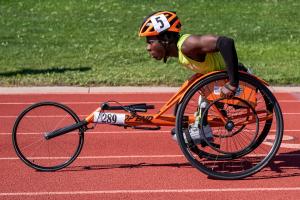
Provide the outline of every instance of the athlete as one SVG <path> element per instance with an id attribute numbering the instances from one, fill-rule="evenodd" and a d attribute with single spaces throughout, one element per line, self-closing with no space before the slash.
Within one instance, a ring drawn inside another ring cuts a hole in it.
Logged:
<path id="1" fill-rule="evenodd" d="M 229 98 L 234 96 L 238 87 L 239 79 L 238 73 L 239 67 L 238 59 L 235 47 L 234 40 L 226 36 L 208 35 L 196 35 L 186 34 L 180 35 L 179 33 L 181 29 L 181 24 L 179 19 L 175 12 L 165 11 L 159 11 L 149 15 L 149 16 L 145 18 L 139 30 L 139 36 L 146 37 L 147 46 L 147 50 L 152 57 L 157 60 L 163 60 L 165 63 L 169 57 L 178 57 L 180 63 L 197 73 L 204 74 L 212 71 L 221 70 L 227 70 L 229 81 L 221 89 L 221 96 Z M 171 135 L 175 135 L 173 130 Z M 240 65 L 244 69 L 244 66 Z"/>

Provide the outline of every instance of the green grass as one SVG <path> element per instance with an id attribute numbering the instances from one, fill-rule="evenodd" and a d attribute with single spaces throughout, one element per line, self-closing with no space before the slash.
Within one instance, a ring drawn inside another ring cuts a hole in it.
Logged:
<path id="1" fill-rule="evenodd" d="M 273 0 L 192 0 L 163 1 L 135 0 L 62 0 L 58 1 L 44 0 L 31 0 L 17 1 L 0 0 L 0 86 L 65 85 L 96 86 L 111 85 L 159 85 L 178 86 L 193 73 L 178 64 L 176 59 L 172 59 L 166 64 L 151 59 L 145 49 L 146 45 L 144 39 L 137 36 L 138 29 L 143 18 L 150 13 L 157 10 L 176 10 L 183 25 L 183 33 L 203 34 L 210 33 L 233 37 L 236 41 L 236 45 L 240 61 L 252 68 L 256 74 L 274 85 L 285 84 L 300 85 L 300 13 L 300 2 L 296 0 L 277 1 Z"/>

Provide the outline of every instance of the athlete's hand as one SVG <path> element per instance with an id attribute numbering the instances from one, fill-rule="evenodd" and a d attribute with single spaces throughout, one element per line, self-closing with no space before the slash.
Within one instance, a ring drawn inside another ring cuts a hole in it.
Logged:
<path id="1" fill-rule="evenodd" d="M 234 97 L 235 94 L 237 90 L 238 86 L 235 86 L 231 85 L 228 81 L 221 89 L 221 97 L 231 98 Z"/>

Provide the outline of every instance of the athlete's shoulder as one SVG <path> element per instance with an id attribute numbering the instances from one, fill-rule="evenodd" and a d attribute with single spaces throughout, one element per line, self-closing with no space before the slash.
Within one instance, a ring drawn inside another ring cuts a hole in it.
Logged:
<path id="1" fill-rule="evenodd" d="M 195 41 L 195 35 L 189 34 L 184 34 L 183 36 L 182 34 L 181 43 L 181 50 L 183 54 L 188 54 Z"/>
<path id="2" fill-rule="evenodd" d="M 216 51 L 216 47 L 217 39 L 220 37 L 216 35 L 210 35 L 206 34 L 208 35 L 190 35 L 184 42 L 182 46 L 183 53 L 190 54 L 199 54 L 212 52 Z"/>
<path id="3" fill-rule="evenodd" d="M 202 35 L 197 35 L 189 34 L 183 42 L 181 48 L 182 53 L 186 55 L 193 55 L 201 45 Z"/>

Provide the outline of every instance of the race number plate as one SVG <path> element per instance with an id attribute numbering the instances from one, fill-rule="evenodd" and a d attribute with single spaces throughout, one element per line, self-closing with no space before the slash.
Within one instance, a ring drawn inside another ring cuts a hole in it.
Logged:
<path id="1" fill-rule="evenodd" d="M 124 124 L 125 120 L 125 114 L 117 113 L 103 113 L 95 112 L 94 115 L 94 123 L 107 124 Z"/>
<path id="2" fill-rule="evenodd" d="M 170 26 L 170 24 L 167 19 L 163 14 L 161 14 L 157 16 L 152 16 L 150 19 L 152 23 L 154 28 L 157 32 L 161 32 L 169 28 Z"/>

